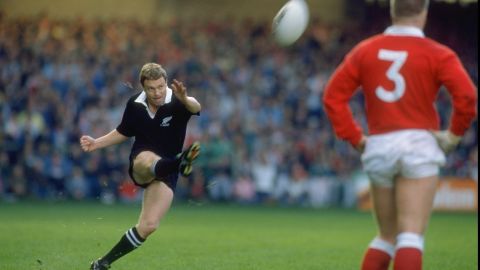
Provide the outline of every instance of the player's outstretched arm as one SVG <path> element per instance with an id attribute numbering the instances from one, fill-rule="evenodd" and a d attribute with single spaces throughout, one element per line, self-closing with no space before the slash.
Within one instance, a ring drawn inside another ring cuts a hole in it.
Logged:
<path id="1" fill-rule="evenodd" d="M 80 144 L 82 148 L 85 152 L 89 152 L 116 144 L 126 141 L 129 138 L 121 134 L 115 129 L 109 133 L 103 136 L 96 139 L 91 137 L 92 136 L 84 135 L 80 138 Z"/>
<path id="2" fill-rule="evenodd" d="M 187 93 L 186 88 L 183 84 L 183 83 L 175 79 L 174 78 L 172 85 L 172 90 L 176 97 L 184 104 L 188 111 L 189 111 L 194 114 L 199 112 L 201 110 L 201 106 L 199 102 L 193 97 L 188 96 Z"/>

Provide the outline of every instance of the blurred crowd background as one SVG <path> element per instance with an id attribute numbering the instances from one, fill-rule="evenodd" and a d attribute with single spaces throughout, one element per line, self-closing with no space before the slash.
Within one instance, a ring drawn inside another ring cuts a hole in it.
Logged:
<path id="1" fill-rule="evenodd" d="M 358 186 L 365 183 L 358 154 L 350 145 L 335 138 L 321 103 L 322 92 L 329 77 L 349 49 L 362 39 L 383 31 L 389 24 L 388 10 L 385 5 L 364 2 L 341 23 L 328 22 L 316 17 L 311 18 L 308 30 L 294 46 L 282 49 L 273 43 L 270 34 L 270 20 L 228 19 L 197 20 L 193 22 L 174 20 L 167 23 L 152 23 L 129 19 L 96 20 L 79 17 L 69 20 L 54 18 L 46 14 L 24 17 L 11 17 L 4 10 L 0 14 L 0 200 L 12 201 L 31 198 L 51 200 L 67 199 L 80 200 L 99 200 L 105 203 L 139 201 L 141 193 L 131 182 L 127 174 L 128 158 L 131 142 L 90 153 L 83 153 L 78 142 L 81 135 L 100 136 L 117 127 L 128 98 L 139 90 L 138 71 L 145 62 L 157 62 L 163 65 L 171 78 L 183 81 L 188 87 L 188 94 L 194 96 L 203 104 L 201 115 L 192 119 L 189 125 L 186 144 L 199 139 L 202 143 L 202 153 L 190 178 L 180 178 L 176 193 L 176 200 L 196 202 L 235 202 L 243 204 L 264 204 L 355 207 Z M 431 5 L 426 35 L 447 44 L 458 53 L 474 82 L 478 86 L 478 64 L 477 3 L 463 5 L 435 3 Z M 449 156 L 441 175 L 478 179 L 478 124 L 476 120 L 457 150 Z M 447 127 L 451 108 L 448 93 L 442 88 L 437 103 L 443 127 Z M 357 94 L 350 103 L 356 119 L 365 126 L 362 95 Z"/>

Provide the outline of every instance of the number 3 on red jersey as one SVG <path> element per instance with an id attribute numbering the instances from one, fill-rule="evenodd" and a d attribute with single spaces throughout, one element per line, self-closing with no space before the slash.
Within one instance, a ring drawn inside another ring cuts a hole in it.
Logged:
<path id="1" fill-rule="evenodd" d="M 375 92 L 377 97 L 382 101 L 391 103 L 396 101 L 400 99 L 404 94 L 405 90 L 405 80 L 403 76 L 399 72 L 401 68 L 404 64 L 408 56 L 408 51 L 396 51 L 383 49 L 379 49 L 378 58 L 381 60 L 392 62 L 392 63 L 386 73 L 387 78 L 388 78 L 394 82 L 394 87 L 393 91 L 389 91 L 381 86 L 377 87 Z"/>

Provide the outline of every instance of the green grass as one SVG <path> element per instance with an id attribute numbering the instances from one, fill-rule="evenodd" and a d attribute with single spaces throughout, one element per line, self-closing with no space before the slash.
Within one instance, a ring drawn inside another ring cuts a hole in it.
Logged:
<path id="1" fill-rule="evenodd" d="M 376 232 L 371 214 L 347 210 L 326 210 L 281 208 L 197 205 L 175 205 L 170 211 L 157 232 L 148 239 L 142 247 L 115 263 L 111 269 L 124 269 L 237 270 L 330 269 L 335 270 L 358 269 L 365 248 Z M 136 222 L 140 206 L 108 206 L 91 203 L 31 203 L 0 204 L 0 270 L 43 270 L 88 269 L 90 261 L 104 254 L 115 244 L 124 232 Z M 477 214 L 434 213 L 426 238 L 426 252 L 424 258 L 424 269 L 436 269 L 457 270 L 478 269 Z"/>

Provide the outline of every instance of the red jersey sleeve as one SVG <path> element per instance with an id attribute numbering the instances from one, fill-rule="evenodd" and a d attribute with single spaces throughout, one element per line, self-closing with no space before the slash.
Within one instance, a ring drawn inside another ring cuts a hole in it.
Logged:
<path id="1" fill-rule="evenodd" d="M 458 136 L 462 136 L 466 131 L 477 114 L 477 90 L 475 86 L 455 53 L 449 49 L 445 49 L 445 53 L 439 58 L 438 69 L 438 78 L 442 84 L 446 87 L 452 99 L 453 107 L 453 112 L 450 121 L 449 131 Z"/>
<path id="2" fill-rule="evenodd" d="M 349 101 L 360 85 L 359 76 L 359 71 L 355 63 L 357 57 L 355 48 L 349 53 L 335 71 L 326 86 L 323 97 L 323 101 L 327 115 L 331 122 L 336 135 L 341 139 L 348 141 L 354 146 L 358 145 L 362 137 L 363 132 L 361 128 L 355 121 L 351 110 L 349 106 Z"/>

